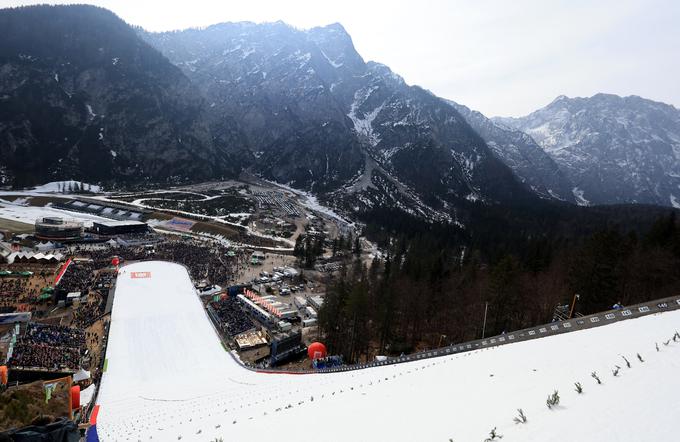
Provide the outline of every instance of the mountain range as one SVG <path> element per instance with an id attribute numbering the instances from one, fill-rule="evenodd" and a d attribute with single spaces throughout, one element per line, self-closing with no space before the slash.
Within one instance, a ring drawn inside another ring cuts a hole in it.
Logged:
<path id="1" fill-rule="evenodd" d="M 638 98 L 601 95 L 586 99 L 559 98 L 545 108 L 521 118 L 490 118 L 410 84 L 383 64 L 362 60 L 349 35 L 339 23 L 302 31 L 281 23 L 222 23 L 202 29 L 154 33 L 130 27 L 111 12 L 93 6 L 36 6 L 0 10 L 0 181 L 17 186 L 55 179 L 76 178 L 108 184 L 173 184 L 239 176 L 244 171 L 317 194 L 326 203 L 347 212 L 362 213 L 381 206 L 394 207 L 420 218 L 460 223 L 470 207 L 478 205 L 521 205 L 553 200 L 584 205 L 635 202 L 675 206 L 680 199 L 680 113 L 671 106 Z"/>
<path id="2" fill-rule="evenodd" d="M 589 98 L 571 98 L 560 96 L 547 106 L 521 118 L 496 118 L 495 122 L 523 132 L 531 136 L 558 165 L 573 186 L 572 192 L 579 204 L 642 203 L 680 207 L 680 111 L 673 106 L 634 96 L 624 97 L 608 94 L 598 94 Z"/>

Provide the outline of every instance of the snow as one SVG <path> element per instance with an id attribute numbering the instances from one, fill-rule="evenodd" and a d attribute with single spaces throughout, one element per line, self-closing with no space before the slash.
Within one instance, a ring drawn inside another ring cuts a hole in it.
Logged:
<path id="1" fill-rule="evenodd" d="M 680 200 L 679 200 L 674 196 L 676 195 L 671 194 L 670 196 L 670 200 L 672 207 L 677 208 L 675 209 L 680 209 Z"/>
<path id="2" fill-rule="evenodd" d="M 90 192 L 97 193 L 101 192 L 101 187 L 96 185 L 85 183 L 79 181 L 71 180 L 66 181 L 60 181 L 50 182 L 34 188 L 33 191 L 37 192 L 50 193 L 62 193 L 63 189 L 74 189 L 77 185 L 86 190 Z"/>
<path id="3" fill-rule="evenodd" d="M 117 152 L 113 150 L 110 150 L 110 152 L 111 156 L 115 159 L 117 156 Z"/>
<path id="4" fill-rule="evenodd" d="M 481 350 L 419 361 L 339 373 L 298 375 L 263 374 L 244 369 L 221 345 L 183 266 L 156 261 L 135 263 L 121 268 L 117 283 L 107 351 L 107 370 L 101 380 L 97 429 L 101 441 L 120 440 L 264 440 L 333 441 L 338 440 L 443 441 L 482 441 L 495 426 L 506 441 L 541 442 L 576 440 L 586 442 L 609 440 L 624 442 L 675 440 L 676 419 L 679 412 L 677 368 L 680 364 L 680 344 L 671 341 L 667 346 L 661 343 L 672 337 L 680 322 L 680 310 L 613 323 L 609 325 Z M 548 411 L 544 399 L 556 389 L 562 398 L 559 406 Z M 512 423 L 518 407 L 528 416 L 528 423 L 519 425 Z M 598 386 L 589 374 L 596 370 L 604 383 Z M 149 278 L 132 278 L 133 272 L 149 272 Z M 622 367 L 619 376 L 613 378 L 611 370 L 617 364 Z M 574 392 L 574 382 L 582 383 L 584 394 Z M 626 368 L 622 355 L 631 360 L 632 368 Z M 644 358 L 644 364 L 635 357 L 638 353 Z"/>
<path id="5" fill-rule="evenodd" d="M 8 202 L 4 200 L 0 200 L 0 218 L 12 220 L 29 224 L 34 224 L 38 218 L 53 216 L 60 217 L 67 219 L 72 219 L 83 222 L 86 227 L 91 227 L 94 221 L 101 222 L 110 222 L 110 219 L 99 216 L 47 207 L 26 206 Z"/>
<path id="6" fill-rule="evenodd" d="M 381 140 L 378 134 L 374 130 L 372 124 L 376 117 L 382 110 L 385 104 L 384 102 L 379 106 L 375 108 L 370 112 L 366 113 L 361 112 L 359 108 L 378 87 L 374 86 L 367 89 L 361 89 L 356 92 L 354 96 L 354 100 L 351 106 L 350 111 L 347 115 L 351 120 L 353 122 L 356 133 L 365 137 L 372 146 L 377 146 Z"/>
<path id="7" fill-rule="evenodd" d="M 248 48 L 250 49 L 242 50 L 242 53 L 240 57 L 242 60 L 246 58 L 255 52 L 255 49 L 253 48 Z"/>
<path id="8" fill-rule="evenodd" d="M 298 61 L 299 65 L 299 69 L 303 68 L 311 59 L 311 53 L 307 52 L 303 53 L 299 49 L 294 52 L 293 56 L 294 56 L 296 61 Z"/>
<path id="9" fill-rule="evenodd" d="M 343 66 L 343 64 L 342 62 L 338 62 L 330 59 L 324 51 L 321 51 L 321 52 L 324 57 L 333 67 L 338 68 Z"/>
<path id="10" fill-rule="evenodd" d="M 115 57 L 113 58 L 112 59 L 112 65 L 116 66 L 119 61 L 119 57 Z"/>
<path id="11" fill-rule="evenodd" d="M 578 188 L 579 187 L 575 187 L 571 190 L 576 200 L 578 206 L 588 206 L 590 205 L 590 201 L 585 198 L 584 195 L 584 191 Z"/>
<path id="12" fill-rule="evenodd" d="M 95 118 L 97 114 L 94 113 L 93 109 L 90 104 L 86 104 L 86 109 L 87 107 L 88 114 L 91 119 Z"/>

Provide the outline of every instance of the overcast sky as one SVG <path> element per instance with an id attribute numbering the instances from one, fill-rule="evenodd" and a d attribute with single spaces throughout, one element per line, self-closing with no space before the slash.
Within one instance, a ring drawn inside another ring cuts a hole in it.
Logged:
<path id="1" fill-rule="evenodd" d="M 202 26 L 225 21 L 284 21 L 301 29 L 338 22 L 346 28 L 363 59 L 379 61 L 389 66 L 410 84 L 416 84 L 491 116 L 514 116 L 523 115 L 547 104 L 559 95 L 588 96 L 601 92 L 640 96 L 680 106 L 680 0 L 448 0 L 400 0 L 382 1 L 370 0 L 306 1 L 263 0 L 217 1 L 198 0 L 182 1 L 160 0 L 96 0 L 82 1 L 111 9 L 129 23 L 156 31 Z M 0 0 L 1 7 L 45 2 Z"/>

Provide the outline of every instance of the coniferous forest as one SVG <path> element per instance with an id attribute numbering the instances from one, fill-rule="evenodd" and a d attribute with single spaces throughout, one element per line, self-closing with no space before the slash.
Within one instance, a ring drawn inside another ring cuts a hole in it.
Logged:
<path id="1" fill-rule="evenodd" d="M 348 263 L 329 287 L 325 303 L 319 313 L 319 323 L 332 354 L 341 354 L 349 361 L 371 360 L 375 355 L 393 355 L 481 338 L 485 307 L 488 302 L 486 337 L 551 321 L 556 305 L 570 304 L 575 294 L 580 294 L 574 311 L 585 314 L 606 310 L 616 303 L 628 305 L 674 295 L 680 292 L 680 224 L 675 212 L 669 212 L 643 230 L 625 229 L 619 226 L 609 226 L 580 237 L 529 238 L 512 246 L 504 244 L 494 248 L 479 242 L 477 247 L 455 246 L 451 236 L 438 231 L 415 232 L 391 241 L 388 255 L 367 264 L 356 259 Z"/>

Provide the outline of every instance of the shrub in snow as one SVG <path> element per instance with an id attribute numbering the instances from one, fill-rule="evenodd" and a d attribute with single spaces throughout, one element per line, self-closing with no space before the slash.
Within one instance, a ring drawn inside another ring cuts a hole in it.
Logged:
<path id="1" fill-rule="evenodd" d="M 520 407 L 518 410 L 517 408 L 518 414 L 518 416 L 514 417 L 513 421 L 517 424 L 523 423 L 522 424 L 527 422 L 527 418 L 522 409 Z"/>
<path id="2" fill-rule="evenodd" d="M 575 382 L 575 390 L 578 394 L 582 394 L 583 390 L 582 386 L 580 382 Z"/>
<path id="3" fill-rule="evenodd" d="M 671 340 L 670 339 L 664 342 L 664 346 L 668 346 Z"/>
<path id="4" fill-rule="evenodd" d="M 602 383 L 596 372 L 592 372 L 591 375 L 596 381 L 598 384 L 602 384 Z"/>
<path id="5" fill-rule="evenodd" d="M 503 436 L 497 433 L 496 427 L 495 427 L 490 431 L 489 435 L 490 436 L 483 441 L 486 442 L 491 442 L 496 441 L 503 438 Z"/>
<path id="6" fill-rule="evenodd" d="M 644 362 L 644 361 L 640 354 L 638 353 L 637 352 L 637 357 L 638 359 L 641 363 Z"/>
<path id="7" fill-rule="evenodd" d="M 546 404 L 549 409 L 551 409 L 556 406 L 559 405 L 560 401 L 560 397 L 557 390 L 556 390 L 552 393 L 554 394 L 549 395 L 546 401 Z"/>
<path id="8" fill-rule="evenodd" d="M 618 376 L 620 368 L 618 365 L 612 370 L 613 377 L 614 376 Z"/>
<path id="9" fill-rule="evenodd" d="M 659 353 L 659 348 L 658 343 L 655 343 L 657 353 L 658 351 Z"/>
<path id="10" fill-rule="evenodd" d="M 631 368 L 631 365 L 628 359 L 624 356 L 621 357 L 624 359 L 624 360 L 628 368 Z"/>

